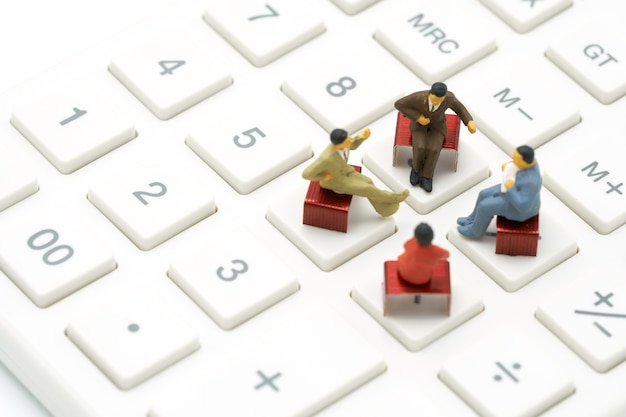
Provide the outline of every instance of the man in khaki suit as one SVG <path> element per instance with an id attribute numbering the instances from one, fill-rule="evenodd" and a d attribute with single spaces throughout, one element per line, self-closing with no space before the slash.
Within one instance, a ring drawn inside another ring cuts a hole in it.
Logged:
<path id="1" fill-rule="evenodd" d="M 472 116 L 460 101 L 456 99 L 455 95 L 447 90 L 445 83 L 438 82 L 433 84 L 430 90 L 419 91 L 402 98 L 395 102 L 395 108 L 411 120 L 410 127 L 412 138 L 413 156 L 410 183 L 415 186 L 420 186 L 427 192 L 432 191 L 432 178 L 438 158 L 442 148 L 444 137 L 447 131 L 445 112 L 449 107 L 456 113 L 467 127 L 471 134 L 477 131 Z"/>
<path id="2" fill-rule="evenodd" d="M 377 188 L 370 178 L 358 172 L 347 162 L 350 150 L 358 148 L 370 135 L 370 130 L 366 129 L 354 137 L 350 137 L 346 131 L 341 129 L 336 129 L 331 132 L 330 138 L 331 142 L 314 162 L 305 169 L 302 174 L 303 178 L 313 181 L 319 181 L 322 188 L 340 193 L 366 197 L 377 213 L 384 217 L 394 214 L 399 208 L 399 203 L 405 200 L 409 194 L 408 190 L 397 193 Z"/>

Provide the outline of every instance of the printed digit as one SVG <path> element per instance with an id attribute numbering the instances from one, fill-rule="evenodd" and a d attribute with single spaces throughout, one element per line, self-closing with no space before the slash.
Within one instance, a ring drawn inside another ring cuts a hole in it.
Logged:
<path id="1" fill-rule="evenodd" d="M 61 126 L 63 126 L 73 121 L 86 114 L 87 114 L 87 110 L 82 110 L 76 107 L 73 108 L 74 113 L 73 115 L 59 122 Z"/>
<path id="2" fill-rule="evenodd" d="M 340 97 L 346 95 L 347 91 L 355 88 L 357 84 L 355 80 L 348 76 L 340 78 L 338 82 L 333 82 L 329 83 L 326 87 L 326 91 L 331 95 L 335 97 Z M 340 91 L 334 91 L 338 89 Z"/>
<path id="3" fill-rule="evenodd" d="M 259 128 L 255 127 L 241 133 L 249 138 L 246 142 L 242 141 L 240 137 L 237 134 L 233 139 L 235 145 L 241 148 L 249 148 L 255 145 L 256 142 L 255 133 L 261 138 L 264 138 L 266 135 Z"/>
<path id="4" fill-rule="evenodd" d="M 53 229 L 44 229 L 35 233 L 28 239 L 27 243 L 30 248 L 34 250 L 43 250 L 55 244 L 58 240 L 59 236 L 57 231 Z M 52 266 L 60 264 L 66 261 L 72 257 L 74 253 L 73 247 L 64 244 L 52 247 L 43 254 L 42 259 L 45 263 Z M 48 236 L 48 240 L 44 242 L 38 243 L 37 240 L 46 236 Z M 64 253 L 58 254 L 59 251 L 64 251 Z M 56 258 L 52 257 L 57 254 Z"/>
<path id="5" fill-rule="evenodd" d="M 133 192 L 134 196 L 145 205 L 148 205 L 148 201 L 142 196 L 153 197 L 160 197 L 166 194 L 168 188 L 163 184 L 159 182 L 154 182 L 149 184 L 150 187 L 154 187 L 159 188 L 159 191 L 154 192 L 140 191 Z"/>
<path id="6" fill-rule="evenodd" d="M 279 16 L 278 12 L 274 9 L 268 4 L 264 6 L 269 10 L 270 14 L 265 14 L 253 16 L 248 18 L 249 21 L 252 21 L 258 19 L 270 17 L 277 17 Z"/>
<path id="7" fill-rule="evenodd" d="M 161 67 L 164 70 L 159 74 L 162 75 L 173 75 L 173 71 L 183 65 L 187 62 L 183 60 L 162 60 L 164 61 L 159 61 L 158 63 Z"/>
<path id="8" fill-rule="evenodd" d="M 232 264 L 236 264 L 240 265 L 240 269 L 231 268 L 231 276 L 224 276 L 224 268 L 220 266 L 217 270 L 216 273 L 219 278 L 225 281 L 234 281 L 239 275 L 244 273 L 248 271 L 248 266 L 246 262 L 242 260 L 236 259 L 231 261 Z"/>

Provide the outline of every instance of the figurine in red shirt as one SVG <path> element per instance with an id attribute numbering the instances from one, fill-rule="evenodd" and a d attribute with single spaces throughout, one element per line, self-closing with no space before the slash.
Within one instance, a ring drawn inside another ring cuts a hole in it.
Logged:
<path id="1" fill-rule="evenodd" d="M 404 280 L 412 284 L 419 285 L 425 284 L 429 282 L 431 278 L 433 269 L 436 263 L 449 257 L 449 252 L 442 248 L 431 243 L 434 236 L 432 228 L 427 223 L 420 223 L 415 229 L 414 238 L 408 240 L 404 245 L 405 252 L 398 257 L 398 275 Z"/>

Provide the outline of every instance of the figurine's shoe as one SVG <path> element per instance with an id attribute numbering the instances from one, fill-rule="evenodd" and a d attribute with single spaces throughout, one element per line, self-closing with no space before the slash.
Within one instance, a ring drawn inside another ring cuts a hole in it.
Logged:
<path id="1" fill-rule="evenodd" d="M 423 177 L 422 176 L 420 185 L 422 189 L 423 189 L 427 192 L 431 192 L 432 190 L 432 178 Z"/>
<path id="2" fill-rule="evenodd" d="M 411 168 L 410 177 L 410 181 L 411 185 L 416 186 L 420 185 L 422 178 L 413 168 Z"/>
<path id="3" fill-rule="evenodd" d="M 457 220 L 457 224 L 461 226 L 465 226 L 470 224 L 473 221 L 468 217 L 459 217 Z"/>
<path id="4" fill-rule="evenodd" d="M 471 227 L 467 225 L 463 226 L 459 226 L 457 229 L 460 234 L 466 237 L 471 238 L 478 238 L 482 236 L 482 235 L 477 233 L 473 231 Z"/>

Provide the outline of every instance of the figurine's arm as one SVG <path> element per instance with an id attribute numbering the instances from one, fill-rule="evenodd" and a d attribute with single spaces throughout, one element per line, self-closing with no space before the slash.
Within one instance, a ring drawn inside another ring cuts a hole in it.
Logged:
<path id="1" fill-rule="evenodd" d="M 329 180 L 333 177 L 327 170 L 327 164 L 324 158 L 320 157 L 307 167 L 305 169 L 302 174 L 302 178 L 313 181 Z"/>
<path id="2" fill-rule="evenodd" d="M 366 128 L 358 134 L 352 137 L 351 138 L 352 142 L 350 147 L 351 151 L 356 149 L 367 139 L 368 139 L 371 133 L 369 128 Z"/>
<path id="3" fill-rule="evenodd" d="M 506 194 L 514 207 L 520 211 L 528 211 L 535 203 L 537 194 L 539 193 L 541 185 L 538 181 L 516 181 L 516 186 L 511 187 Z"/>
<path id="4" fill-rule="evenodd" d="M 455 97 L 451 100 L 452 102 L 449 107 L 456 113 L 467 127 L 469 132 L 473 134 L 476 132 L 476 128 L 475 123 L 472 116 L 462 103 Z"/>
<path id="5" fill-rule="evenodd" d="M 395 101 L 394 105 L 397 110 L 405 116 L 412 120 L 417 121 L 420 117 L 424 117 L 420 111 L 416 108 L 416 104 L 422 99 L 418 97 L 418 93 L 414 93 Z"/>

